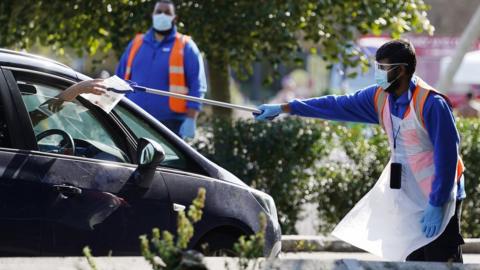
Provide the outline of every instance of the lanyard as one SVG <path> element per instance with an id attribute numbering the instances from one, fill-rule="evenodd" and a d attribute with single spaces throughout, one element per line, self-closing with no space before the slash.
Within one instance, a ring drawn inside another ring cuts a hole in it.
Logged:
<path id="1" fill-rule="evenodd" d="M 401 124 L 399 124 L 398 128 L 395 132 L 395 127 L 394 127 L 392 115 L 391 110 L 390 111 L 390 117 L 392 128 L 392 132 L 394 143 L 394 149 L 396 149 L 396 144 L 398 136 L 400 132 L 401 126 Z M 408 111 L 408 109 L 410 106 L 411 101 L 412 99 L 412 95 L 410 90 L 408 90 L 408 98 L 407 109 L 405 109 L 404 116 L 403 114 L 402 121 Z"/>

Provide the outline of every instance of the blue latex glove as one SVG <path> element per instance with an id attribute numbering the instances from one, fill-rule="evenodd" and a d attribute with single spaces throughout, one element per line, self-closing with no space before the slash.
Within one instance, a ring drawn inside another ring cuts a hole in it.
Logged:
<path id="1" fill-rule="evenodd" d="M 271 120 L 278 116 L 281 112 L 282 114 L 281 104 L 264 104 L 260 106 L 257 108 L 263 112 L 259 114 L 254 113 L 255 119 L 258 120 Z"/>
<path id="2" fill-rule="evenodd" d="M 428 205 L 425 211 L 421 220 L 422 226 L 422 230 L 426 237 L 429 238 L 436 236 L 440 231 L 441 225 L 442 225 L 443 215 L 443 207 L 436 207 L 429 204 Z"/>
<path id="3" fill-rule="evenodd" d="M 186 138 L 190 138 L 193 139 L 195 135 L 196 125 L 196 120 L 193 118 L 187 117 L 183 122 L 180 127 L 179 131 L 179 135 L 184 139 Z"/>

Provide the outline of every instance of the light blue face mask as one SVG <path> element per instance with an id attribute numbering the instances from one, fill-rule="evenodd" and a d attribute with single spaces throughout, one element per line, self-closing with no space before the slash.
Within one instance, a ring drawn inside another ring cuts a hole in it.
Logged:
<path id="1" fill-rule="evenodd" d="M 388 72 L 395 69 L 399 67 L 399 65 L 396 66 L 388 70 L 389 71 L 378 68 L 375 69 L 375 80 L 376 84 L 382 88 L 384 90 L 385 90 L 392 85 L 391 84 L 397 80 L 400 76 L 400 75 L 392 81 L 390 82 L 388 82 Z"/>
<path id="2" fill-rule="evenodd" d="M 162 14 L 157 14 L 153 15 L 152 20 L 153 18 L 153 28 L 158 31 L 166 31 L 171 29 L 172 27 L 172 21 L 174 20 L 174 16 L 163 14 L 165 13 L 160 13 Z"/>

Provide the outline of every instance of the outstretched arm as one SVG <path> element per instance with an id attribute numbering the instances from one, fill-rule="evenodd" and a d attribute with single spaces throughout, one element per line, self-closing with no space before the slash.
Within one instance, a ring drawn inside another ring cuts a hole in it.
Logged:
<path id="1" fill-rule="evenodd" d="M 272 118 L 282 112 L 288 113 L 301 116 L 319 118 L 329 120 L 359 122 L 377 124 L 379 123 L 378 117 L 375 110 L 374 101 L 375 94 L 377 87 L 373 86 L 360 90 L 353 94 L 345 95 L 332 95 L 302 100 L 294 100 L 285 104 L 278 104 L 274 105 L 268 104 L 258 107 L 264 112 L 255 118 L 259 120 Z"/>
<path id="2" fill-rule="evenodd" d="M 283 106 L 283 109 L 293 115 L 319 118 L 329 120 L 358 122 L 378 124 L 378 118 L 374 104 L 374 99 L 376 88 L 377 87 L 373 86 L 358 91 L 352 94 L 346 95 L 332 95 L 302 100 L 294 100 Z"/>

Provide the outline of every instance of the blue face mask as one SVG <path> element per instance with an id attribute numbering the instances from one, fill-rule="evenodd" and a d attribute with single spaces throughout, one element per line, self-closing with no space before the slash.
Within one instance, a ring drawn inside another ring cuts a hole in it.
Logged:
<path id="1" fill-rule="evenodd" d="M 160 13 L 162 14 L 157 14 L 153 15 L 152 20 L 153 18 L 153 28 L 158 31 L 166 31 L 171 29 L 173 25 L 172 23 L 174 19 L 174 16 L 163 14 L 165 13 Z"/>
<path id="2" fill-rule="evenodd" d="M 377 67 L 375 70 L 375 80 L 376 84 L 382 88 L 384 90 L 385 90 L 392 85 L 391 84 L 397 80 L 400 76 L 400 75 L 392 81 L 390 82 L 388 82 L 388 72 L 395 69 L 399 67 L 400 66 L 396 66 L 388 70 L 384 70 Z"/>

